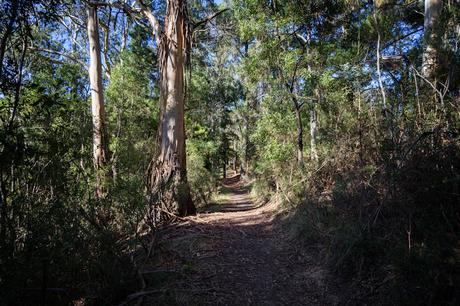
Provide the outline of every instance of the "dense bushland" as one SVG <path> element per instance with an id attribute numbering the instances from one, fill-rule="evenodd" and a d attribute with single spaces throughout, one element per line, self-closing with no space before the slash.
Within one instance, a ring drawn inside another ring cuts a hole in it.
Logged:
<path id="1" fill-rule="evenodd" d="M 107 305 L 119 302 L 138 287 L 140 282 L 133 253 L 145 248 L 146 233 L 152 229 L 146 219 L 149 210 L 147 172 L 157 148 L 155 142 L 158 123 L 158 71 L 155 48 L 151 44 L 151 37 L 144 24 L 136 24 L 120 11 L 101 9 L 99 23 L 108 27 L 101 34 L 104 50 L 106 124 L 108 161 L 104 167 L 94 170 L 92 156 L 92 124 L 88 75 L 85 65 L 88 59 L 86 34 L 80 22 L 84 23 L 86 2 L 58 1 L 32 2 L 10 1 L 2 4 L 2 47 L 6 48 L 1 78 L 0 111 L 0 176 L 1 180 L 0 271 L 0 304 L 61 305 L 76 301 L 91 305 Z M 221 167 L 221 145 L 209 131 L 209 125 L 197 110 L 189 115 L 189 180 L 196 204 L 207 203 L 215 190 Z M 199 90 L 200 75 L 196 74 L 190 87 L 196 86 L 194 100 L 197 108 L 203 106 L 198 103 L 216 90 L 208 86 Z M 213 9 L 196 3 L 197 14 Z M 194 58 L 198 67 L 204 67 L 197 48 Z M 103 197 L 96 197 L 94 185 L 102 185 Z M 220 116 L 216 112 L 215 129 L 223 127 Z M 213 37 L 207 45 L 212 47 Z M 229 103 L 222 98 L 220 104 Z M 3 32 L 11 25 L 11 31 Z M 216 83 L 223 88 L 227 85 Z"/>
<path id="2" fill-rule="evenodd" d="M 295 237 L 317 251 L 332 268 L 350 282 L 349 298 L 354 303 L 397 304 L 457 304 L 459 299 L 455 285 L 459 280 L 459 205 L 458 164 L 459 160 L 458 115 L 458 83 L 448 75 L 458 70 L 458 51 L 446 42 L 438 45 L 438 63 L 453 62 L 452 66 L 437 66 L 436 76 L 421 73 L 422 55 L 429 38 L 415 35 L 411 32 L 422 21 L 411 14 L 414 4 L 397 4 L 393 6 L 347 6 L 315 3 L 298 4 L 289 2 L 277 7 L 254 1 L 242 3 L 236 15 L 242 17 L 238 27 L 244 39 L 258 41 L 241 63 L 248 84 L 246 97 L 252 97 L 256 112 L 248 135 L 255 149 L 248 165 L 255 181 L 256 192 L 263 198 L 272 198 L 290 209 L 293 216 L 285 221 Z M 444 18 L 437 29 L 446 37 L 452 34 L 446 28 L 458 14 L 458 7 L 446 3 L 442 12 Z M 299 133 L 310 133 L 300 137 L 311 142 L 308 147 L 298 141 Z M 335 17 L 335 21 L 321 19 L 329 14 Z M 298 150 L 303 151 L 304 159 L 299 158 Z M 298 108 L 303 109 L 299 121 Z"/>
<path id="3" fill-rule="evenodd" d="M 0 304 L 60 305 L 75 302 L 91 305 L 112 305 L 144 285 L 138 271 L 137 254 L 150 252 L 150 241 L 161 226 L 173 220 L 177 204 L 190 195 L 197 208 L 210 204 L 222 178 L 231 168 L 252 181 L 255 194 L 264 200 L 277 201 L 291 212 L 285 222 L 293 237 L 321 257 L 344 282 L 344 298 L 354 304 L 458 304 L 460 211 L 459 207 L 460 159 L 459 118 L 460 68 L 460 3 L 454 0 L 406 1 L 263 1 L 259 0 L 207 1 L 76 1 L 58 0 L 34 1 L 6 0 L 0 4 Z M 169 149 L 161 139 L 186 150 L 186 159 L 180 160 L 172 154 L 158 157 Z M 164 25 L 171 16 L 182 17 L 174 31 Z M 174 56 L 184 69 L 177 72 L 166 63 Z M 169 134 L 158 128 L 168 117 Z M 180 32 L 181 45 L 167 40 Z M 163 85 L 167 77 L 174 78 L 173 89 Z M 185 121 L 185 134 L 179 137 L 177 128 Z M 170 196 L 171 203 L 161 203 Z"/>

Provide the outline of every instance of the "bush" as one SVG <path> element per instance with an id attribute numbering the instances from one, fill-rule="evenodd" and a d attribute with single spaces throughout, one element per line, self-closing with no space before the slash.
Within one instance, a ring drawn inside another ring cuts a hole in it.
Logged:
<path id="1" fill-rule="evenodd" d="M 198 207 L 207 205 L 212 197 L 213 193 L 217 191 L 218 182 L 219 178 L 217 173 L 211 169 L 206 167 L 208 162 L 207 157 L 217 152 L 217 146 L 212 142 L 207 142 L 200 140 L 188 140 L 187 145 L 187 161 L 188 169 L 187 171 L 188 179 L 191 189 L 193 199 L 196 206 Z"/>

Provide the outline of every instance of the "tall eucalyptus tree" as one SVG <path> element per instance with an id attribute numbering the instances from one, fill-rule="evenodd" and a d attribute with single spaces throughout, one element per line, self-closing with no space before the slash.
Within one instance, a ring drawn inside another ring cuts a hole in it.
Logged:
<path id="1" fill-rule="evenodd" d="M 103 169 L 107 162 L 107 136 L 105 128 L 104 96 L 104 92 L 102 75 L 101 52 L 99 33 L 99 25 L 97 13 L 97 6 L 90 4 L 87 7 L 87 28 L 89 44 L 90 65 L 89 70 L 89 79 L 90 79 L 92 119 L 93 127 L 93 161 L 96 172 L 96 197 L 100 198 L 103 194 L 102 181 L 103 174 L 100 173 Z"/>
<path id="2" fill-rule="evenodd" d="M 160 115 L 157 139 L 159 149 L 150 166 L 149 178 L 151 193 L 150 203 L 153 209 L 153 213 L 155 220 L 165 212 L 184 215 L 193 214 L 195 210 L 190 193 L 190 189 L 187 181 L 186 166 L 186 151 L 184 113 L 185 88 L 184 75 L 188 57 L 190 51 L 191 27 L 188 17 L 186 0 L 168 0 L 166 10 L 163 29 L 149 6 L 140 0 L 138 2 L 142 13 L 147 19 L 152 29 L 159 50 L 158 54 L 160 75 Z"/>

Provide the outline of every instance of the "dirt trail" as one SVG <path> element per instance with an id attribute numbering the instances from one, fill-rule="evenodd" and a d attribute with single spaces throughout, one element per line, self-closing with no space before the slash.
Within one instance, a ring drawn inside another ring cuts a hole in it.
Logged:
<path id="1" fill-rule="evenodd" d="M 324 268 L 318 265 L 318 261 L 301 247 L 297 246 L 283 229 L 276 217 L 276 207 L 273 203 L 256 207 L 251 198 L 247 187 L 242 184 L 238 175 L 226 180 L 224 184 L 229 193 L 226 203 L 211 206 L 196 216 L 189 218 L 187 222 L 174 226 L 163 233 L 154 258 L 143 266 L 143 273 L 146 283 L 142 299 L 143 304 L 194 305 L 330 305 L 338 304 L 338 299 L 334 294 L 334 287 Z"/>

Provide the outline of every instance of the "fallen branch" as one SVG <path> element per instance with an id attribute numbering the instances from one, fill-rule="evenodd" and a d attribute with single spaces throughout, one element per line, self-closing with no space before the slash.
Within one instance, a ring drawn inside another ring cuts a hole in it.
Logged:
<path id="1" fill-rule="evenodd" d="M 169 216 L 184 222 L 188 221 L 188 219 L 183 218 L 172 213 L 164 209 L 158 207 L 157 209 L 161 212 L 167 214 Z"/>

